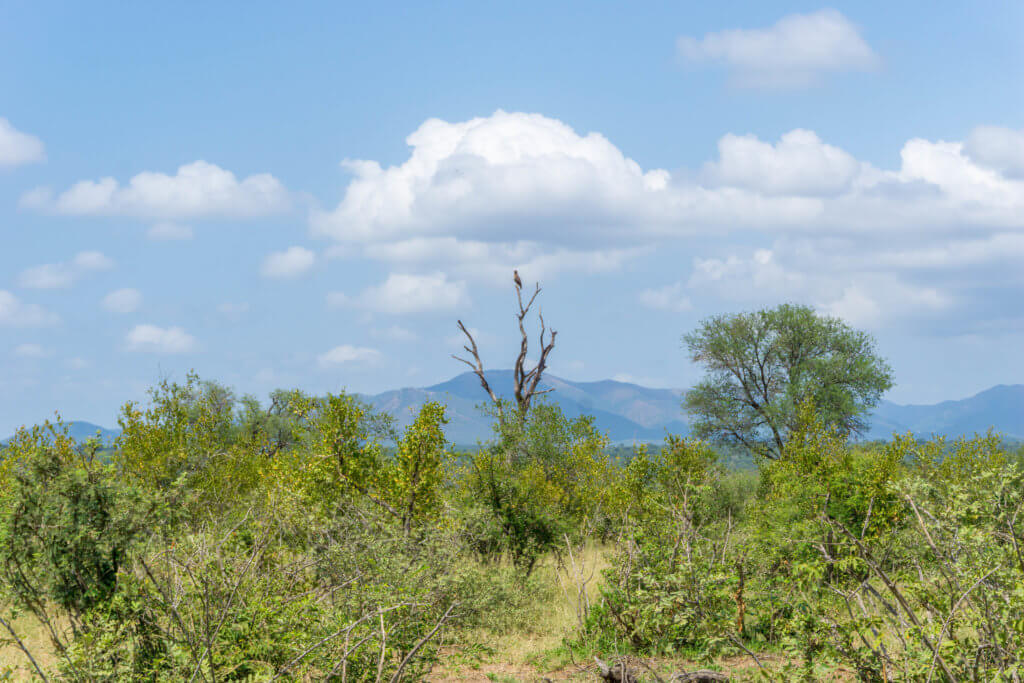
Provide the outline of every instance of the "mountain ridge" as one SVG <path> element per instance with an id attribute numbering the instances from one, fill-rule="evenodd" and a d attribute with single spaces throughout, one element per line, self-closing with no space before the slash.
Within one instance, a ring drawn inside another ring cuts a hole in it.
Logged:
<path id="1" fill-rule="evenodd" d="M 553 375 L 544 375 L 541 389 L 555 389 L 543 397 L 558 405 L 569 418 L 592 414 L 598 429 L 606 433 L 613 443 L 662 442 L 667 433 L 686 435 L 690 432 L 688 420 L 681 407 L 683 391 L 678 389 L 657 389 L 611 379 L 584 382 L 572 381 Z M 893 433 L 909 433 L 925 438 L 940 434 L 952 437 L 985 433 L 989 428 L 1012 439 L 1024 439 L 1024 384 L 999 384 L 966 398 L 930 404 L 899 404 L 885 400 L 881 401 L 869 418 L 870 428 L 862 439 L 890 439 Z M 393 415 L 400 426 L 409 424 L 419 406 L 430 399 L 446 403 L 449 420 L 446 432 L 450 441 L 461 446 L 473 445 L 492 436 L 491 419 L 479 409 L 489 402 L 476 374 L 467 371 L 445 381 L 424 387 L 407 387 L 374 394 L 357 394 L 359 398 L 379 410 Z M 72 437 L 83 439 L 101 433 L 101 440 L 108 444 L 119 432 L 90 423 L 78 421 L 66 423 L 72 426 Z M 501 398 L 512 399 L 512 370 L 495 370 L 485 373 L 489 384 Z"/>
<path id="2" fill-rule="evenodd" d="M 597 427 L 608 434 L 612 442 L 661 441 L 667 432 L 684 435 L 689 433 L 689 424 L 681 406 L 683 389 L 654 389 L 616 380 L 577 382 L 546 374 L 541 387 L 556 389 L 545 396 L 559 405 L 570 418 L 584 413 L 594 415 Z M 945 401 L 935 404 L 900 404 L 882 400 L 868 418 L 871 426 L 861 439 L 890 439 L 894 433 L 909 433 L 925 438 L 940 434 L 952 437 L 986 432 L 989 428 L 1010 438 L 1024 439 L 1024 384 L 1000 384 L 963 399 Z M 427 400 L 441 400 L 449 404 L 449 438 L 456 443 L 471 443 L 490 435 L 489 422 L 476 410 L 487 398 L 476 375 L 468 370 L 447 381 L 419 389 L 409 388 L 362 396 L 370 405 L 393 414 L 404 426 L 403 416 Z M 501 398 L 512 399 L 512 371 L 496 370 L 485 373 L 489 384 Z M 396 410 L 398 394 L 405 398 L 400 410 Z"/>

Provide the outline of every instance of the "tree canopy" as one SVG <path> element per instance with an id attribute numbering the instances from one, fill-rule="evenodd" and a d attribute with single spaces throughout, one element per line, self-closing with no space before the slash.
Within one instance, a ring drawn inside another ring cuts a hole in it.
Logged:
<path id="1" fill-rule="evenodd" d="M 692 426 L 694 435 L 721 443 L 738 444 L 763 457 L 777 459 L 796 423 L 799 404 L 810 399 L 824 424 L 847 436 L 867 429 L 866 415 L 892 385 L 891 368 L 877 353 L 872 335 L 854 329 L 838 318 L 819 315 L 809 306 L 785 304 L 770 309 L 711 317 L 702 321 L 697 329 L 683 337 L 692 360 L 707 369 L 707 376 L 685 395 L 684 407 L 695 419 Z"/>

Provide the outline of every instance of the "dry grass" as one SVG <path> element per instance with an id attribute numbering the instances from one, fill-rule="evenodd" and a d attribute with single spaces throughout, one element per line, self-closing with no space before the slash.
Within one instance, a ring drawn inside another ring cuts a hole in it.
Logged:
<path id="1" fill-rule="evenodd" d="M 57 656 L 44 626 L 31 615 L 25 613 L 9 623 L 40 666 L 45 670 L 53 668 L 57 662 Z M 35 671 L 26 656 L 16 644 L 10 641 L 9 634 L 0 626 L 0 672 L 9 671 L 13 680 L 31 680 L 35 677 Z"/>
<path id="2" fill-rule="evenodd" d="M 572 672 L 559 670 L 542 672 L 535 663 L 538 658 L 563 644 L 563 639 L 578 627 L 583 605 L 598 598 L 602 570 L 608 567 L 608 549 L 590 542 L 584 549 L 572 548 L 572 558 L 566 551 L 564 562 L 559 563 L 555 557 L 549 557 L 535 569 L 535 578 L 543 588 L 538 595 L 545 598 L 544 603 L 532 606 L 528 622 L 511 631 L 499 633 L 482 628 L 459 633 L 456 641 L 445 642 L 441 650 L 441 662 L 429 677 L 429 681 L 479 681 L 538 680 L 543 677 L 558 680 L 568 679 Z"/>
<path id="3" fill-rule="evenodd" d="M 560 566 L 552 556 L 536 569 L 537 579 L 544 590 L 530 598 L 543 598 L 542 604 L 532 605 L 529 618 L 516 629 L 500 633 L 480 628 L 451 635 L 442 643 L 440 661 L 426 679 L 435 683 L 455 681 L 509 683 L 513 681 L 529 681 L 595 680 L 596 667 L 593 661 L 572 657 L 563 648 L 565 637 L 570 635 L 579 627 L 580 600 L 598 601 L 602 570 L 609 566 L 609 549 L 596 544 L 589 544 Z M 30 615 L 23 615 L 12 624 L 20 637 L 45 671 L 57 665 L 56 656 L 44 628 Z M 13 680 L 32 680 L 34 672 L 24 654 L 13 644 L 0 645 L 0 674 L 9 669 Z M 730 674 L 734 681 L 761 680 L 757 666 L 747 657 L 728 657 L 716 663 L 716 669 Z M 672 671 L 705 668 L 694 662 L 681 659 L 661 658 L 644 662 L 667 680 Z M 769 671 L 780 669 L 786 661 L 771 654 L 761 656 L 761 661 Z M 848 672 L 839 671 L 829 680 L 851 681 L 856 679 Z M 643 671 L 643 666 L 635 661 L 632 667 Z M 641 678 L 654 680 L 648 675 Z"/>
<path id="4" fill-rule="evenodd" d="M 586 661 L 580 654 L 573 657 L 563 648 L 565 637 L 571 635 L 579 625 L 578 609 L 580 592 L 573 588 L 577 583 L 573 577 L 587 579 L 585 595 L 593 603 L 598 600 L 602 571 L 609 566 L 610 548 L 588 543 L 581 557 L 576 557 L 576 569 L 557 566 L 554 558 L 550 558 L 536 570 L 539 579 L 548 584 L 548 600 L 537 609 L 537 616 L 513 632 L 499 633 L 478 629 L 458 634 L 458 640 L 444 643 L 440 652 L 440 661 L 426 678 L 433 683 L 461 681 L 498 683 L 575 680 L 596 681 L 597 667 L 592 659 Z M 787 662 L 786 658 L 771 653 L 758 655 L 764 672 L 748 656 L 729 656 L 716 661 L 712 668 L 729 674 L 733 681 L 765 681 L 764 673 L 772 680 L 784 680 L 779 673 Z M 655 670 L 663 679 L 668 680 L 673 672 L 694 670 L 708 667 L 693 661 L 680 658 L 660 658 L 646 660 L 642 663 L 634 658 L 630 667 L 639 671 L 643 680 L 655 680 L 645 669 L 645 665 Z M 849 671 L 837 670 L 822 681 L 855 681 L 856 677 Z"/>

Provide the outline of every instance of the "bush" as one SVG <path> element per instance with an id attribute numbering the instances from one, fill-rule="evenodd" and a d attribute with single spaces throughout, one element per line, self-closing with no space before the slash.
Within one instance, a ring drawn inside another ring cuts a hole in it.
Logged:
<path id="1" fill-rule="evenodd" d="M 474 550 L 485 559 L 495 559 L 505 554 L 528 576 L 539 558 L 561 546 L 567 536 L 586 535 L 601 525 L 607 515 L 612 514 L 610 493 L 613 489 L 614 466 L 605 451 L 607 439 L 596 430 L 590 418 L 567 419 L 557 406 L 539 403 L 521 420 L 496 421 L 496 439 L 471 456 L 461 479 L 463 505 L 471 510 L 469 517 Z"/>
<path id="2" fill-rule="evenodd" d="M 734 508 L 739 515 L 744 504 L 729 498 L 732 493 L 720 485 L 726 478 L 717 464 L 717 455 L 706 443 L 669 436 L 665 447 L 653 458 L 643 451 L 629 463 L 626 480 L 638 487 L 633 493 L 638 499 L 631 511 L 631 526 L 620 541 L 610 569 L 606 571 L 601 604 L 593 609 L 584 626 L 584 638 L 599 642 L 622 642 L 635 651 L 648 654 L 688 652 L 711 656 L 722 651 L 737 615 L 736 552 L 718 539 L 728 533 Z M 717 528 L 724 520 L 726 529 Z"/>
<path id="3" fill-rule="evenodd" d="M 149 521 L 137 493 L 114 480 L 111 470 L 96 460 L 97 444 L 76 445 L 60 424 L 18 433 L 7 450 L 7 458 L 16 458 L 11 474 L 9 500 L 0 523 L 0 578 L 16 605 L 46 619 L 50 603 L 66 612 L 75 628 L 83 629 L 88 613 L 108 603 L 117 590 L 119 570 L 128 560 L 131 547 Z"/>

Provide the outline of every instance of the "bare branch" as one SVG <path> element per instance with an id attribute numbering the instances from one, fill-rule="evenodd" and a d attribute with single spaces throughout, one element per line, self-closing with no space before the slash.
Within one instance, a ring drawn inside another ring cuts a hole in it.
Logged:
<path id="1" fill-rule="evenodd" d="M 415 645 L 408 653 L 399 665 L 395 673 L 390 679 L 390 683 L 397 683 L 401 678 L 403 672 L 408 663 L 413 659 L 421 648 L 432 638 L 448 619 L 452 611 L 460 604 L 457 602 L 449 606 L 445 613 L 439 620 L 431 631 L 427 634 L 419 641 Z"/>
<path id="2" fill-rule="evenodd" d="M 525 320 L 541 291 L 541 287 L 536 282 L 534 291 L 524 304 L 522 286 L 518 273 L 514 271 L 514 279 L 518 309 L 516 316 L 520 334 L 520 347 L 513 366 L 513 393 L 520 419 L 524 418 L 530 407 L 534 396 L 552 391 L 550 389 L 538 390 L 548 356 L 554 347 L 557 332 L 547 329 L 542 315 L 538 315 L 541 324 L 540 341 L 541 352 L 539 362 L 530 370 L 525 369 L 529 347 L 529 338 L 526 328 Z M 469 341 L 469 345 L 464 347 L 473 360 L 453 355 L 452 357 L 468 365 L 479 378 L 482 386 L 499 411 L 499 420 L 504 419 L 500 401 L 487 382 L 476 342 L 460 319 L 457 324 Z"/>
<path id="3" fill-rule="evenodd" d="M 539 283 L 535 283 L 535 290 L 525 306 L 523 305 L 521 288 L 519 284 L 516 285 L 516 289 L 520 312 L 518 317 L 521 319 L 525 318 L 534 301 L 541 291 Z"/>
<path id="4" fill-rule="evenodd" d="M 416 607 L 423 606 L 419 603 L 403 602 L 385 608 L 381 607 L 374 611 L 365 614 L 355 621 L 329 635 L 324 637 L 302 652 L 281 668 L 270 681 L 274 681 L 286 675 L 292 668 L 303 660 L 306 656 L 326 643 L 344 634 L 347 639 L 342 662 L 347 662 L 347 657 L 355 648 L 348 648 L 348 637 L 355 628 L 370 618 L 406 607 Z M 360 641 L 356 647 L 366 640 L 369 636 Z"/>
<path id="5" fill-rule="evenodd" d="M 524 395 L 523 400 L 520 404 L 524 410 L 528 409 L 532 400 L 533 396 L 537 394 L 537 387 L 539 382 L 546 367 L 547 357 L 554 348 L 557 331 L 551 329 L 547 345 L 544 340 L 546 329 L 545 323 L 542 314 L 538 314 L 541 324 L 540 342 L 541 350 L 540 357 L 536 366 L 528 374 L 530 383 Z M 524 348 L 526 343 L 524 334 Z M 540 393 L 545 393 L 549 390 Z"/>
<path id="6" fill-rule="evenodd" d="M 887 574 L 859 539 L 841 522 L 828 515 L 824 515 L 825 521 L 840 530 L 857 548 L 862 558 L 882 581 L 901 607 L 913 625 L 918 628 L 922 628 L 922 624 L 904 596 L 895 583 Z M 922 630 L 921 639 L 933 654 L 933 660 L 942 669 L 945 679 L 951 683 L 956 679 L 941 656 L 939 651 Z"/>
<path id="7" fill-rule="evenodd" d="M 0 616 L 0 622 L 10 634 L 18 648 L 26 655 L 40 677 L 44 682 L 48 682 L 49 680 L 40 667 L 40 666 L 9 623 Z"/>
<path id="8" fill-rule="evenodd" d="M 464 346 L 464 349 L 473 356 L 475 363 L 469 361 L 454 355 L 452 357 L 470 366 L 478 377 L 484 390 L 486 391 L 492 401 L 498 408 L 500 413 L 500 401 L 495 393 L 489 385 L 485 376 L 482 361 L 479 354 L 477 344 L 472 335 L 462 322 L 463 321 L 457 320 L 458 326 L 465 335 L 469 341 L 470 346 Z"/>

